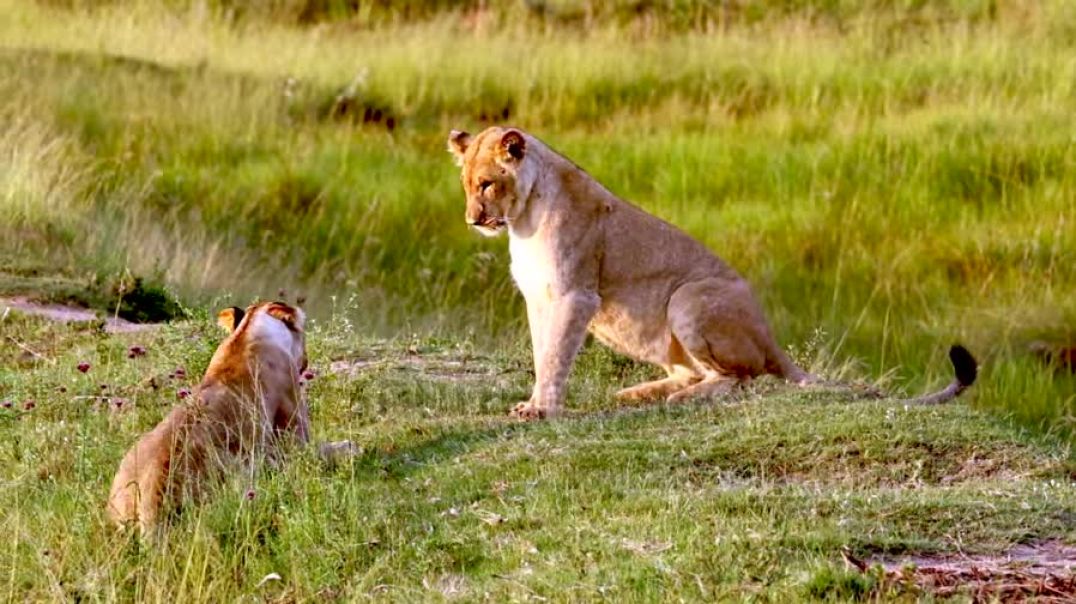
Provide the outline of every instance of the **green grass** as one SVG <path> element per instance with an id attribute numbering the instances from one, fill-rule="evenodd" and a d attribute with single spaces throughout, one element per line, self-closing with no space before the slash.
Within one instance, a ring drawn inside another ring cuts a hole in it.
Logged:
<path id="1" fill-rule="evenodd" d="M 11 598 L 196 599 L 358 597 L 412 600 L 461 589 L 465 599 L 723 599 L 847 598 L 878 586 L 837 566 L 836 551 L 994 549 L 1040 537 L 1071 537 L 1070 464 L 1076 378 L 1043 367 L 1026 352 L 1030 341 L 1076 342 L 1076 60 L 1076 14 L 1065 0 L 661 3 L 546 2 L 544 14 L 523 4 L 365 3 L 369 11 L 345 2 L 0 2 L 0 293 L 77 303 L 113 313 L 137 279 L 150 297 L 128 308 L 132 316 L 160 306 L 190 318 L 147 335 L 116 337 L 9 316 L 0 323 L 0 399 L 37 401 L 33 412 L 2 414 L 0 436 L 9 452 L 0 492 L 6 541 L 0 583 Z M 945 349 L 960 340 L 984 361 L 980 382 L 952 408 L 911 411 L 764 384 L 732 403 L 619 412 L 609 393 L 656 371 L 589 346 L 570 381 L 569 420 L 521 427 L 501 417 L 530 387 L 523 305 L 508 276 L 507 244 L 482 238 L 465 228 L 458 172 L 443 147 L 449 128 L 480 129 L 495 122 L 522 126 L 566 154 L 615 192 L 697 236 L 753 282 L 781 341 L 805 365 L 828 376 L 877 382 L 891 391 L 919 392 L 949 379 Z M 174 387 L 165 377 L 177 364 L 201 372 L 216 342 L 205 313 L 283 290 L 301 296 L 319 328 L 310 343 L 321 374 L 312 392 L 319 437 L 357 439 L 367 452 L 350 466 L 324 469 L 305 453 L 283 472 L 258 474 L 254 504 L 240 501 L 248 484 L 233 484 L 216 502 L 180 518 L 170 550 L 141 552 L 111 537 L 99 513 L 105 488 L 123 450 L 173 403 Z M 102 381 L 131 406 L 119 414 L 85 402 Z M 328 361 L 358 357 L 375 361 L 352 377 L 325 375 Z M 151 345 L 150 358 L 127 362 L 123 353 L 131 337 Z M 269 571 L 285 578 L 260 592 L 253 587 Z M 88 377 L 70 369 L 83 357 L 96 365 Z"/>
<path id="2" fill-rule="evenodd" d="M 869 576 L 850 575 L 840 567 L 839 549 L 846 545 L 857 555 L 942 551 L 993 552 L 1040 538 L 1073 538 L 1073 467 L 1066 447 L 965 405 L 906 409 L 891 402 L 853 402 L 839 392 L 804 392 L 767 380 L 733 402 L 620 409 L 611 397 L 617 386 L 640 378 L 647 370 L 590 346 L 580 361 L 568 418 L 537 425 L 509 421 L 504 411 L 527 392 L 530 376 L 524 347 L 489 355 L 467 341 L 421 338 L 384 341 L 362 337 L 342 312 L 327 322 L 314 320 L 310 342 L 311 364 L 318 374 L 309 387 L 316 440 L 352 439 L 364 447 L 361 456 L 329 468 L 305 451 L 295 453 L 286 467 L 237 476 L 205 505 L 187 508 L 175 519 L 162 546 L 145 548 L 112 531 L 103 514 L 109 481 L 125 449 L 175 403 L 177 389 L 194 384 L 220 336 L 207 317 L 117 337 L 13 315 L 0 324 L 12 342 L 0 354 L 0 381 L 15 409 L 0 411 L 1 481 L 0 591 L 10 600 L 64 599 L 226 601 L 250 598 L 276 600 L 570 600 L 614 599 L 618 601 L 849 598 L 859 590 L 878 595 Z M 127 359 L 127 346 L 138 343 L 149 351 L 143 358 Z M 186 379 L 167 377 L 179 366 L 188 370 Z M 82 360 L 92 365 L 85 375 L 74 368 Z M 282 579 L 257 586 L 271 572 Z"/>

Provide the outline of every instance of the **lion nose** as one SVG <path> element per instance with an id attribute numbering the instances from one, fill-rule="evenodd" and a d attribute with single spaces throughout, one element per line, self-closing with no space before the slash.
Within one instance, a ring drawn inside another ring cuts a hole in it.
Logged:
<path id="1" fill-rule="evenodd" d="M 484 205 L 479 205 L 474 209 L 469 209 L 465 216 L 466 223 L 470 225 L 480 224 L 486 220 L 486 214 Z"/>

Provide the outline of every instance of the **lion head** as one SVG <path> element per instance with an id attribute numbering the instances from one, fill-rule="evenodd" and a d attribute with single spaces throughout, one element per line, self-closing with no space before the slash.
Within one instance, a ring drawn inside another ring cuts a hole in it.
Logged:
<path id="1" fill-rule="evenodd" d="M 467 223 L 486 236 L 494 236 L 499 234 L 524 212 L 534 181 L 533 170 L 528 170 L 527 153 L 527 138 L 521 131 L 509 128 L 491 127 L 475 136 L 456 130 L 451 131 L 448 141 L 448 148 L 461 168 L 461 180 L 467 199 L 465 218 Z"/>
<path id="2" fill-rule="evenodd" d="M 305 346 L 305 314 L 301 308 L 289 305 L 283 302 L 260 302 L 246 308 L 232 307 L 221 310 L 218 314 L 218 325 L 231 334 L 236 334 L 245 329 L 256 329 L 270 336 L 273 342 L 290 353 L 291 358 L 296 361 L 296 370 L 300 373 L 306 369 L 308 362 Z"/>

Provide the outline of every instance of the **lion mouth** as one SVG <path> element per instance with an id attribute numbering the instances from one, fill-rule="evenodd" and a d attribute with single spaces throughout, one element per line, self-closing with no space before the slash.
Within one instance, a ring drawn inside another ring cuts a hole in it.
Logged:
<path id="1" fill-rule="evenodd" d="M 471 226 L 483 234 L 489 236 L 499 234 L 507 225 L 506 219 L 502 217 L 486 217 L 481 220 L 471 223 Z"/>

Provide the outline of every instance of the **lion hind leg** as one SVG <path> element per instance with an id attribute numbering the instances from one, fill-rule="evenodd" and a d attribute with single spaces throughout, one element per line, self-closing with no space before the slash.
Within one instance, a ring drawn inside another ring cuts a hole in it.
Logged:
<path id="1" fill-rule="evenodd" d="M 137 526 L 145 536 L 156 524 L 170 475 L 169 469 L 172 463 L 169 441 L 171 436 L 170 426 L 166 425 L 150 432 L 137 442 L 122 460 L 110 490 L 107 512 L 114 525 L 121 529 Z"/>
<path id="2" fill-rule="evenodd" d="M 686 284 L 677 290 L 669 301 L 669 324 L 674 335 L 681 344 L 690 362 L 702 374 L 738 375 L 751 377 L 765 372 L 767 355 L 758 342 L 756 321 L 743 302 L 736 299 L 736 293 L 719 281 L 715 279 Z"/>
<path id="3" fill-rule="evenodd" d="M 798 367 L 780 350 L 748 285 L 744 281 L 713 278 L 684 284 L 670 298 L 668 317 L 673 334 L 681 343 L 691 362 L 702 374 L 748 379 L 764 374 L 771 373 L 797 383 L 809 380 L 809 376 Z"/>

